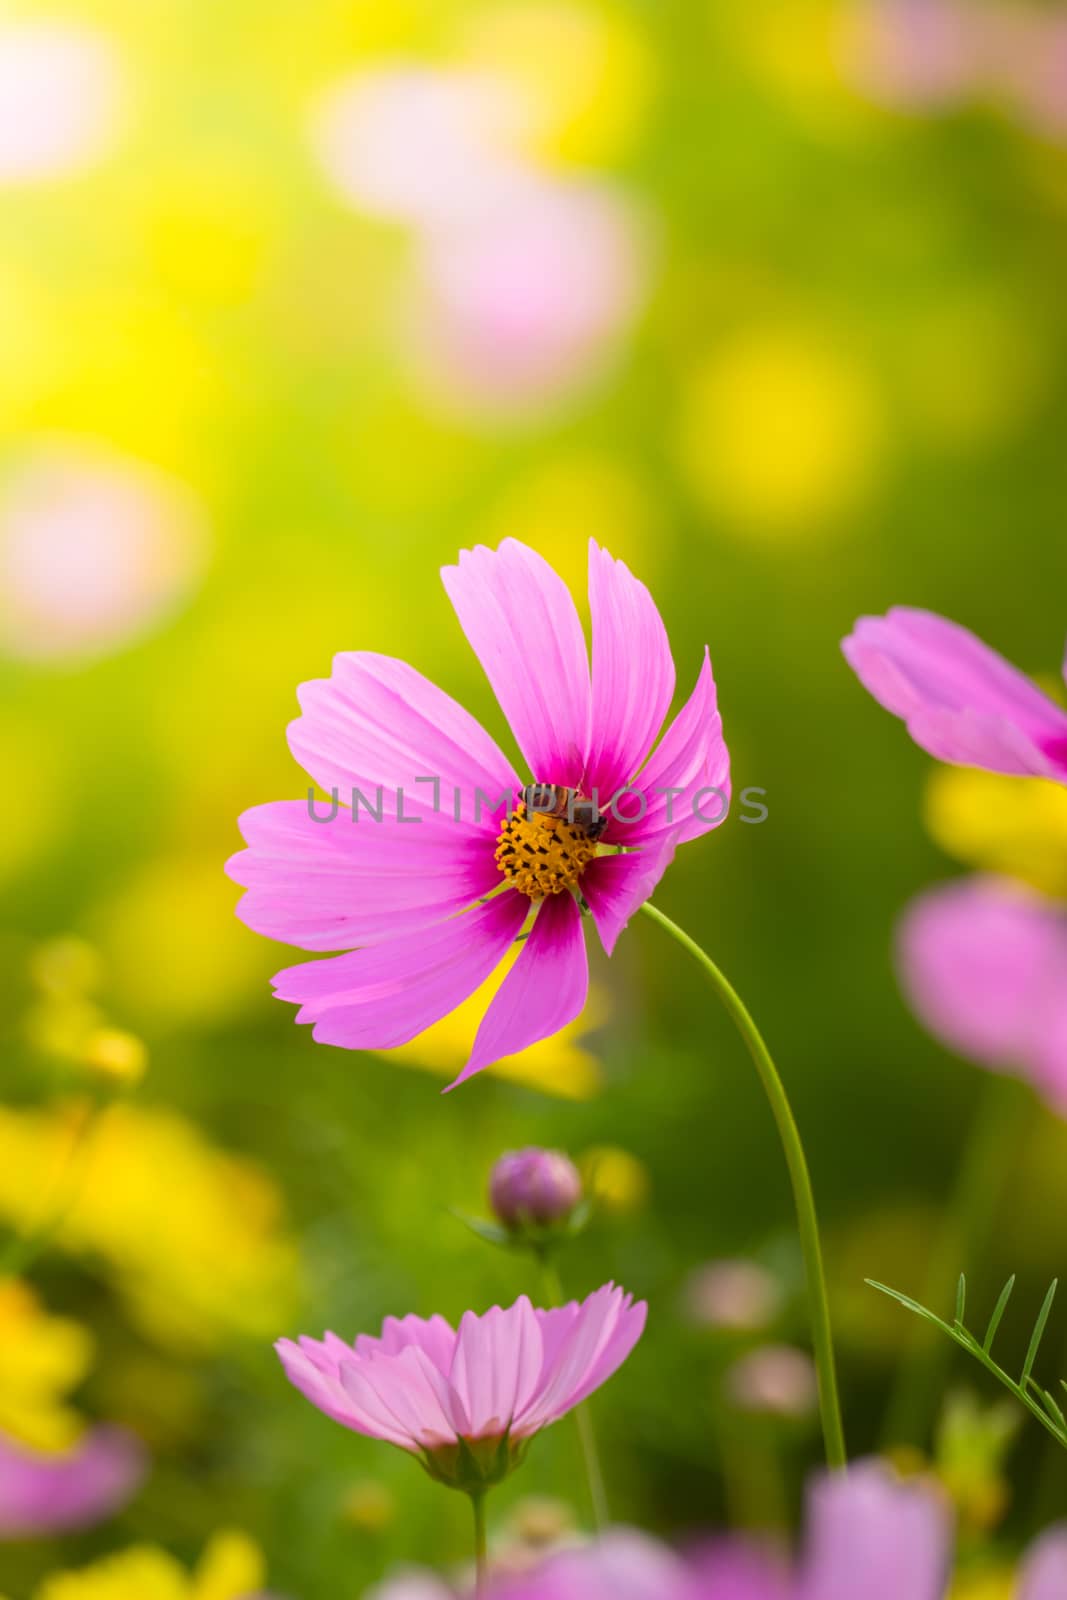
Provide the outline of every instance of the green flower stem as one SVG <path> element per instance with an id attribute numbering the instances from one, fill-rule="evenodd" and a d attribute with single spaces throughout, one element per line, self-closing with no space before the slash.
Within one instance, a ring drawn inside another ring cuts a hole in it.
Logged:
<path id="1" fill-rule="evenodd" d="M 649 901 L 641 909 L 676 941 L 700 965 L 738 1029 L 750 1053 L 771 1106 L 789 1170 L 806 1273 L 813 1351 L 818 1377 L 820 1413 L 827 1463 L 834 1469 L 845 1469 L 847 1459 L 838 1393 L 829 1307 L 819 1230 L 809 1171 L 798 1128 L 783 1084 L 765 1042 L 743 1001 L 706 951 Z"/>
<path id="2" fill-rule="evenodd" d="M 489 1592 L 489 1579 L 485 1506 L 485 1490 L 470 1494 L 474 1523 L 475 1577 L 475 1600 L 485 1600 Z"/>
<path id="3" fill-rule="evenodd" d="M 588 1402 L 583 1402 L 575 1410 L 574 1414 L 586 1472 L 594 1522 L 597 1531 L 602 1532 L 611 1521 L 603 1475 Z M 542 1254 L 542 1271 L 546 1296 L 552 1305 L 558 1307 L 564 1303 L 564 1293 L 558 1269 L 548 1252 Z"/>

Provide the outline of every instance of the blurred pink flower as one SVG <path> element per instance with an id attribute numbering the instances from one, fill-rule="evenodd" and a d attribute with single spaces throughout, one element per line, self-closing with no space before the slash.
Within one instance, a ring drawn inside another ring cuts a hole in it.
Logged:
<path id="1" fill-rule="evenodd" d="M 0 184 L 46 179 L 89 166 L 107 151 L 117 129 L 121 107 L 121 74 L 112 46 L 106 37 L 72 22 L 9 20 L 0 25 Z"/>
<path id="2" fill-rule="evenodd" d="M 781 1308 L 783 1296 L 781 1286 L 773 1274 L 756 1262 L 744 1260 L 722 1260 L 708 1263 L 696 1269 L 687 1280 L 684 1293 L 685 1310 L 690 1321 L 700 1326 L 742 1332 L 760 1330 L 773 1321 Z"/>
<path id="3" fill-rule="evenodd" d="M 11 476 L 0 494 L 0 648 L 25 659 L 81 658 L 114 650 L 147 630 L 181 601 L 201 569 L 206 543 L 198 507 L 181 484 L 139 463 L 58 446 L 35 455 Z"/>
<path id="4" fill-rule="evenodd" d="M 821 1475 L 808 1492 L 806 1542 L 797 1589 L 798 1600 L 888 1600 L 944 1600 L 952 1558 L 952 1520 L 947 1500 L 924 1483 L 901 1481 L 879 1461 L 855 1463 L 846 1475 Z"/>
<path id="5" fill-rule="evenodd" d="M 437 224 L 483 210 L 513 184 L 518 170 L 514 150 L 521 123 L 519 103 L 506 84 L 491 75 L 399 61 L 389 66 L 356 73 L 329 87 L 312 113 L 311 139 L 324 170 L 339 194 L 358 210 L 390 220 L 414 225 Z"/>
<path id="6" fill-rule="evenodd" d="M 725 1386 L 728 1397 L 735 1407 L 750 1412 L 785 1417 L 802 1418 L 812 1414 L 817 1406 L 817 1382 L 814 1364 L 806 1352 L 787 1345 L 769 1345 L 751 1351 L 733 1364 L 725 1374 Z"/>
<path id="7" fill-rule="evenodd" d="M 922 1023 L 952 1050 L 981 1065 L 1026 1077 L 1058 1113 L 1067 1114 L 1067 914 L 1055 904 L 1012 880 L 976 877 L 936 887 L 917 898 L 902 916 L 897 935 L 898 965 L 905 996 Z"/>
<path id="8" fill-rule="evenodd" d="M 521 1460 L 530 1438 L 579 1404 L 614 1373 L 630 1353 L 643 1331 L 647 1307 L 609 1283 L 583 1301 L 552 1310 L 535 1310 L 524 1295 L 507 1310 L 495 1307 L 485 1314 L 465 1313 L 456 1332 L 443 1317 L 386 1319 L 380 1339 L 361 1334 L 351 1346 L 330 1332 L 321 1340 L 278 1341 L 277 1350 L 290 1380 L 319 1410 L 352 1430 L 393 1444 L 419 1457 L 430 1474 L 448 1485 L 470 1491 L 499 1481 Z"/>
<path id="9" fill-rule="evenodd" d="M 4 1436 L 0 1436 L 0 1539 L 35 1538 L 92 1526 L 111 1517 L 133 1497 L 145 1476 L 148 1461 L 139 1440 L 123 1429 L 102 1426 L 89 1430 L 72 1448 L 59 1454 L 34 1451 Z"/>
<path id="10" fill-rule="evenodd" d="M 921 109 L 949 105 L 971 91 L 980 60 L 976 22 L 969 8 L 947 0 L 864 0 L 849 18 L 845 66 L 848 77 L 858 89 L 882 104 Z"/>
<path id="11" fill-rule="evenodd" d="M 595 380 L 611 359 L 641 302 L 647 276 L 648 244 L 633 208 L 622 196 L 590 183 L 532 180 L 517 185 L 458 226 L 427 230 L 418 246 L 414 339 L 416 363 L 430 389 L 450 406 L 494 417 L 544 406 Z"/>
<path id="12" fill-rule="evenodd" d="M 1039 690 L 1031 680 L 966 629 L 931 612 L 896 606 L 883 617 L 862 616 L 842 645 L 847 660 L 870 693 L 889 711 L 902 718 L 915 742 L 940 760 L 1008 774 L 1043 776 L 1067 783 L 1067 713 Z"/>
<path id="13" fill-rule="evenodd" d="M 1024 1564 L 1020 1577 L 1018 1600 L 1061 1600 L 1067 1593 L 1067 1522 L 1051 1528 L 1033 1546 Z"/>
<path id="14" fill-rule="evenodd" d="M 302 715 L 289 727 L 290 750 L 324 789 L 349 796 L 355 787 L 376 808 L 313 820 L 304 801 L 267 803 L 243 814 L 240 827 L 249 848 L 230 860 L 227 871 L 248 890 L 237 912 L 256 931 L 312 951 L 353 952 L 285 969 L 274 980 L 278 998 L 301 1005 L 296 1021 L 314 1024 L 315 1039 L 346 1048 L 384 1050 L 408 1042 L 469 998 L 500 962 L 532 913 L 536 920 L 486 1013 L 458 1081 L 561 1030 L 583 1011 L 588 987 L 588 963 L 576 890 L 580 891 L 609 955 L 628 920 L 654 891 L 677 846 L 718 826 L 729 804 L 729 764 L 707 652 L 694 692 L 649 755 L 672 698 L 676 676 L 666 632 L 649 592 L 621 563 L 590 542 L 589 585 L 593 642 L 592 673 L 581 622 L 565 584 L 535 552 L 509 538 L 496 552 L 479 546 L 442 573 L 448 594 L 509 720 L 533 781 L 600 798 L 603 844 L 630 846 L 626 853 L 604 854 L 578 825 L 524 812 L 518 775 L 495 743 L 461 706 L 402 661 L 368 652 L 338 654 L 332 677 L 301 686 Z M 640 785 L 609 810 L 609 799 L 635 781 Z"/>
<path id="15" fill-rule="evenodd" d="M 497 1218 L 508 1227 L 522 1227 L 526 1222 L 545 1226 L 566 1221 L 582 1199 L 583 1187 L 580 1172 L 564 1152 L 535 1147 L 507 1152 L 496 1161 L 490 1174 L 489 1197 L 492 1209 Z"/>

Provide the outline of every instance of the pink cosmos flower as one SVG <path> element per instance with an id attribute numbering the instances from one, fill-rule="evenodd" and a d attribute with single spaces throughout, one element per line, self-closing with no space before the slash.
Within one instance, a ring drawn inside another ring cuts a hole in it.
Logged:
<path id="1" fill-rule="evenodd" d="M 413 356 L 425 387 L 449 408 L 491 420 L 515 417 L 564 399 L 596 379 L 615 356 L 638 311 L 646 289 L 650 252 L 643 222 L 626 196 L 599 185 L 531 179 L 515 183 L 492 204 L 460 224 L 427 230 L 417 249 Z"/>
<path id="2" fill-rule="evenodd" d="M 805 1550 L 795 1600 L 890 1600 L 942 1600 L 947 1587 L 952 1557 L 952 1520 L 947 1501 L 923 1483 L 901 1481 L 880 1461 L 867 1461 L 852 1467 L 847 1475 L 822 1475 L 808 1493 Z"/>
<path id="3" fill-rule="evenodd" d="M 452 1487 L 474 1492 L 499 1481 L 521 1460 L 533 1435 L 574 1408 L 614 1373 L 630 1353 L 643 1331 L 647 1307 L 609 1283 L 582 1302 L 547 1311 L 533 1308 L 525 1295 L 504 1311 L 496 1306 L 482 1316 L 467 1311 L 455 1331 L 443 1317 L 386 1319 L 380 1338 L 361 1334 L 351 1346 L 330 1332 L 322 1339 L 279 1340 L 277 1349 L 289 1379 L 325 1414 L 356 1432 L 392 1443 L 417 1457 L 430 1475 Z"/>
<path id="4" fill-rule="evenodd" d="M 1039 690 L 1033 682 L 967 630 L 934 613 L 896 606 L 883 617 L 861 617 L 841 648 L 865 687 L 884 707 L 903 719 L 916 743 L 942 761 L 1008 774 L 1041 776 L 1067 783 L 1067 713 Z"/>
<path id="5" fill-rule="evenodd" d="M 59 1454 L 37 1452 L 0 1435 L 0 1540 L 32 1538 L 89 1527 L 110 1518 L 132 1498 L 144 1478 L 147 1464 L 144 1448 L 134 1436 L 122 1429 L 102 1426 L 91 1430 L 71 1449 Z"/>
<path id="6" fill-rule="evenodd" d="M 1058 1524 L 1040 1538 L 1030 1552 L 1020 1576 L 1018 1600 L 1059 1600 L 1067 1591 L 1067 1524 Z"/>
<path id="7" fill-rule="evenodd" d="M 976 877 L 936 887 L 914 900 L 900 921 L 897 938 L 898 964 L 903 988 L 913 1010 L 930 1032 L 955 1051 L 980 1065 L 1026 1077 L 1058 1113 L 1067 1115 L 1067 917 L 1062 908 L 1013 880 Z"/>
<path id="8" fill-rule="evenodd" d="M 309 950 L 351 952 L 285 969 L 274 980 L 278 998 L 300 1005 L 296 1021 L 313 1024 L 315 1040 L 351 1049 L 384 1050 L 406 1043 L 467 999 L 492 972 L 532 916 L 522 951 L 487 1009 L 458 1082 L 562 1029 L 583 1011 L 589 980 L 579 895 L 609 955 L 629 918 L 653 892 L 677 846 L 718 826 L 729 804 L 729 764 L 707 651 L 692 695 L 649 755 L 672 698 L 676 676 L 666 632 L 649 592 L 623 565 L 591 541 L 589 556 L 592 670 L 578 613 L 563 582 L 536 552 L 509 538 L 495 551 L 479 546 L 443 572 L 445 587 L 522 750 L 524 777 L 465 709 L 404 662 L 368 651 L 339 654 L 331 677 L 301 686 L 302 715 L 289 727 L 290 750 L 322 787 L 353 802 L 330 820 L 313 820 L 304 801 L 276 802 L 251 809 L 240 820 L 247 848 L 228 863 L 229 874 L 248 889 L 237 912 L 255 931 Z M 522 804 L 522 785 L 529 782 L 568 792 L 569 820 Z M 594 840 L 581 797 L 599 802 L 604 831 Z"/>

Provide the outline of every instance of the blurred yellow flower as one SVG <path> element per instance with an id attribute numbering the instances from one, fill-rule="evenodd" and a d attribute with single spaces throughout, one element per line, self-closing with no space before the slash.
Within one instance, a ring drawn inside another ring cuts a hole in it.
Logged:
<path id="1" fill-rule="evenodd" d="M 88 1255 L 104 1264 L 144 1329 L 161 1343 L 182 1348 L 209 1347 L 227 1335 L 267 1336 L 284 1321 L 295 1286 L 295 1251 L 281 1218 L 281 1198 L 272 1180 L 254 1163 L 214 1148 L 194 1126 L 175 1113 L 116 1103 L 100 1112 L 78 1154 L 79 1186 L 55 1220 L 52 1241 L 58 1249 Z M 17 1110 L 0 1106 L 0 1218 L 23 1231 L 40 1223 L 40 1195 L 54 1193 L 67 1181 L 84 1108 L 72 1105 L 55 1109 Z"/>
<path id="2" fill-rule="evenodd" d="M 146 1069 L 147 1052 L 143 1041 L 127 1031 L 110 1027 L 94 1029 L 85 1043 L 84 1064 L 90 1072 L 109 1082 L 131 1086 L 140 1081 Z"/>
<path id="3" fill-rule="evenodd" d="M 679 443 L 682 462 L 694 489 L 713 515 L 771 540 L 805 537 L 861 502 L 874 486 L 884 449 L 884 423 L 871 375 L 859 361 L 837 345 L 811 332 L 784 327 L 755 329 L 739 334 L 703 360 L 690 378 L 683 405 Z"/>
<path id="4" fill-rule="evenodd" d="M 8 1278 L 0 1282 L 0 1432 L 38 1450 L 62 1450 L 72 1444 L 81 1431 L 81 1419 L 65 1402 L 66 1393 L 81 1381 L 88 1369 L 92 1354 L 92 1337 L 81 1325 L 69 1319 L 49 1316 L 30 1286 L 18 1279 Z"/>
<path id="5" fill-rule="evenodd" d="M 851 136 L 878 122 L 876 116 L 849 84 L 844 68 L 852 7 L 837 0 L 777 0 L 773 27 L 757 7 L 729 7 L 715 13 L 726 21 L 744 59 L 756 77 L 768 85 L 790 110 L 822 135 Z"/>
<path id="6" fill-rule="evenodd" d="M 647 1167 L 635 1156 L 621 1147 L 599 1146 L 587 1149 L 578 1161 L 587 1192 L 598 1206 L 610 1213 L 628 1215 L 641 1209 L 650 1194 L 651 1182 Z"/>
<path id="7" fill-rule="evenodd" d="M 463 64 L 508 80 L 519 92 L 528 149 L 534 154 L 580 164 L 596 164 L 614 159 L 630 144 L 645 114 L 652 89 L 654 72 L 651 54 L 631 21 L 613 6 L 596 2 L 575 4 L 562 0 L 521 0 L 517 3 L 480 7 L 466 31 L 461 50 Z"/>
<path id="8" fill-rule="evenodd" d="M 237 1532 L 221 1532 L 212 1539 L 191 1575 L 166 1551 L 150 1545 L 136 1546 L 94 1562 L 90 1567 L 51 1575 L 36 1589 L 33 1600 L 243 1600 L 265 1583 L 265 1564 L 259 1548 L 246 1536 Z"/>
<path id="9" fill-rule="evenodd" d="M 1051 895 L 1067 898 L 1067 791 L 1060 785 L 1038 778 L 1019 778 L 953 767 L 936 768 L 931 774 L 925 793 L 925 821 L 932 836 L 945 851 L 970 866 L 1016 877 Z"/>
<path id="10" fill-rule="evenodd" d="M 504 1057 L 485 1070 L 492 1075 L 567 1099 L 582 1100 L 592 1098 L 602 1086 L 602 1075 L 599 1060 L 579 1043 L 579 1037 L 602 1022 L 607 1010 L 603 997 L 594 987 L 582 1016 L 562 1031 L 516 1055 Z M 519 947 L 515 946 L 481 987 L 460 1006 L 409 1043 L 389 1051 L 385 1060 L 425 1070 L 450 1080 L 461 1071 L 470 1053 L 470 1045 L 487 1007 L 516 960 Z"/>
<path id="11" fill-rule="evenodd" d="M 350 1526 L 360 1532 L 372 1534 L 381 1532 L 395 1521 L 397 1513 L 396 1498 L 386 1484 L 374 1479 L 362 1479 L 352 1484 L 344 1496 L 341 1509 L 343 1520 Z"/>

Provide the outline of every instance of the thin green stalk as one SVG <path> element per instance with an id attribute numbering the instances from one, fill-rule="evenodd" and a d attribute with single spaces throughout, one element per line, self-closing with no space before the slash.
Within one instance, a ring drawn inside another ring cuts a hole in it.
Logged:
<path id="1" fill-rule="evenodd" d="M 738 1029 L 750 1053 L 771 1106 L 789 1171 L 806 1275 L 814 1359 L 818 1375 L 820 1413 L 827 1463 L 834 1469 L 845 1469 L 847 1458 L 839 1400 L 824 1266 L 815 1204 L 806 1157 L 785 1088 L 765 1042 L 749 1012 L 732 985 L 707 953 L 688 935 L 649 901 L 641 909 L 679 944 L 700 965 Z"/>
<path id="2" fill-rule="evenodd" d="M 475 1578 L 475 1600 L 485 1600 L 489 1592 L 489 1577 L 487 1543 L 487 1531 L 485 1509 L 485 1490 L 470 1494 L 474 1524 Z"/>
<path id="3" fill-rule="evenodd" d="M 576 1408 L 574 1413 L 588 1484 L 594 1524 L 598 1532 L 603 1532 L 610 1520 L 610 1513 L 592 1420 L 587 1401 Z M 542 1271 L 547 1299 L 556 1307 L 564 1303 L 564 1292 L 557 1266 L 547 1253 L 542 1258 Z"/>

